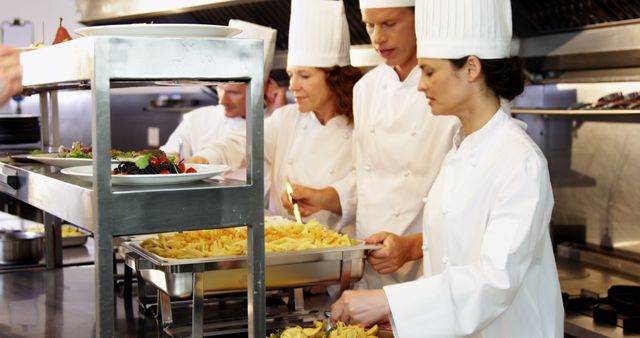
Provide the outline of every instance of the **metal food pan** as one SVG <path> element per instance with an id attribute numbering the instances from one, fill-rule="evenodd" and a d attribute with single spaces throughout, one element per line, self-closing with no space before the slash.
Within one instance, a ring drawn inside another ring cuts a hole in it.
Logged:
<path id="1" fill-rule="evenodd" d="M 86 244 L 88 239 L 91 235 L 92 234 L 82 229 L 77 228 L 75 228 L 83 234 L 78 236 L 73 236 L 63 237 L 62 240 L 62 245 L 63 247 L 67 247 L 80 246 Z"/>
<path id="2" fill-rule="evenodd" d="M 132 267 L 136 267 L 143 278 L 170 296 L 175 297 L 188 297 L 192 295 L 194 265 L 204 264 L 204 293 L 221 293 L 243 291 L 247 289 L 247 256 L 234 256 L 191 259 L 173 259 L 160 257 L 148 251 L 140 246 L 140 242 L 125 242 L 120 245 L 129 250 L 130 260 Z M 380 245 L 370 245 L 364 244 L 360 241 L 356 246 L 273 253 L 266 253 L 265 258 L 265 277 L 267 289 L 279 289 L 339 283 L 344 286 L 360 279 L 364 271 L 364 260 L 366 256 L 366 251 L 380 248 Z M 140 261 L 147 261 L 152 268 L 145 269 Z"/>

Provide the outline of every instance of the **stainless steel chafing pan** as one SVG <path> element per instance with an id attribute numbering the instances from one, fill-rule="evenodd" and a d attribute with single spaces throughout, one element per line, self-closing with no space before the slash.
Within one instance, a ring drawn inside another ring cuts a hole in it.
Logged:
<path id="1" fill-rule="evenodd" d="M 209 293 L 226 293 L 246 290 L 247 274 L 247 256 L 218 257 L 195 259 L 172 259 L 160 257 L 142 248 L 139 242 L 125 242 L 120 245 L 129 250 L 127 262 L 129 266 L 137 270 L 144 279 L 172 297 L 187 297 L 192 295 L 193 275 L 195 265 L 204 265 L 204 292 Z M 381 245 L 368 245 L 360 241 L 356 246 L 273 253 L 267 253 L 265 257 L 266 272 L 265 276 L 267 289 L 277 289 L 340 283 L 343 289 L 362 277 L 364 269 L 364 261 L 367 250 L 379 249 Z"/>

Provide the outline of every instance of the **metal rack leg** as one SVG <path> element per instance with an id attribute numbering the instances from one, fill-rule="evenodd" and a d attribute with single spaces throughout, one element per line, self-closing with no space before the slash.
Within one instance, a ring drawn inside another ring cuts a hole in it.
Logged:
<path id="1" fill-rule="evenodd" d="M 95 247 L 94 251 L 95 261 L 95 287 L 96 299 L 95 303 L 96 309 L 96 337 L 103 338 L 110 338 L 115 336 L 115 304 L 113 278 L 114 278 L 112 267 L 113 263 L 113 256 L 112 237 L 100 234 L 103 231 L 97 231 L 95 238 Z"/>
<path id="2" fill-rule="evenodd" d="M 62 247 L 61 224 L 61 220 L 58 218 L 48 213 L 43 212 L 43 219 L 45 234 L 45 262 L 47 270 L 62 266 Z"/>
<path id="3" fill-rule="evenodd" d="M 193 297 L 192 320 L 192 338 L 198 338 L 203 337 L 204 307 L 204 265 L 200 264 L 196 264 L 194 267 L 193 276 Z"/>
<path id="4" fill-rule="evenodd" d="M 159 307 L 162 323 L 163 329 L 173 324 L 170 296 L 162 291 L 158 290 L 157 292 L 158 296 Z"/>

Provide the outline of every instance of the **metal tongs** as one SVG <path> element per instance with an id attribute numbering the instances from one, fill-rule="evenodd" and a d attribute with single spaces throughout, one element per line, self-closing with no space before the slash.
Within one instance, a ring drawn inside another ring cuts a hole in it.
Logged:
<path id="1" fill-rule="evenodd" d="M 293 188 L 288 176 L 285 176 L 286 184 L 286 191 L 289 202 L 293 204 L 293 212 L 297 223 L 303 224 L 298 204 L 296 201 L 295 204 L 291 196 L 292 191 L 293 193 Z"/>

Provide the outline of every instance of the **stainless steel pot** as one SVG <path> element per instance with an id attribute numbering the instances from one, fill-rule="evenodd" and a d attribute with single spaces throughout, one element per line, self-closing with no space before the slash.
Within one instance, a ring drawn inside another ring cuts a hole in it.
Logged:
<path id="1" fill-rule="evenodd" d="M 16 264 L 37 263 L 43 256 L 44 238 L 43 234 L 30 232 L 7 230 L 2 230 L 0 233 L 0 264 Z"/>

